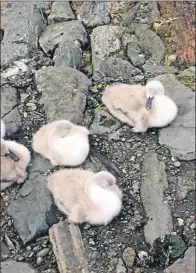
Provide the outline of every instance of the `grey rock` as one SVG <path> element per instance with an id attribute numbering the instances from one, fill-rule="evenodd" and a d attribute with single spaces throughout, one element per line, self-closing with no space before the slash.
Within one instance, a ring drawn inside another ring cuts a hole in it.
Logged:
<path id="1" fill-rule="evenodd" d="M 86 91 L 91 84 L 91 82 L 84 74 L 77 70 L 72 68 L 67 68 L 47 67 L 47 68 L 37 71 L 35 77 L 38 91 L 42 93 L 40 101 L 43 105 L 49 122 L 60 119 L 67 119 L 75 123 L 81 123 L 83 119 L 83 113 L 85 108 L 86 102 Z"/>
<path id="2" fill-rule="evenodd" d="M 56 257 L 58 268 L 60 273 L 67 272 L 74 273 L 78 272 L 89 273 L 88 269 L 87 258 L 84 247 L 80 230 L 77 225 L 71 224 L 67 221 L 60 222 L 52 226 L 49 231 L 50 240 L 52 244 L 54 254 Z"/>
<path id="3" fill-rule="evenodd" d="M 121 127 L 121 123 L 108 113 L 102 109 L 99 109 L 95 111 L 95 115 L 92 123 L 89 129 L 91 134 L 103 134 L 107 133 L 109 134 Z"/>
<path id="4" fill-rule="evenodd" d="M 172 156 L 176 157 L 183 160 L 190 160 L 195 159 L 195 140 L 194 142 L 195 136 L 195 94 L 187 87 L 183 84 L 178 81 L 174 75 L 170 74 L 166 74 L 155 77 L 155 79 L 161 81 L 165 88 L 165 93 L 169 96 L 174 100 L 178 107 L 178 114 L 175 120 L 173 121 L 171 126 L 162 129 L 159 134 L 159 142 L 167 146 L 171 150 Z M 176 135 L 178 136 L 176 139 Z"/>
<path id="5" fill-rule="evenodd" d="M 137 13 L 141 5 L 141 3 L 136 3 L 136 5 L 135 5 L 130 9 L 129 10 L 129 11 L 122 16 L 122 18 L 121 25 L 129 27 L 130 25 L 131 27 L 132 22 L 136 19 Z"/>
<path id="6" fill-rule="evenodd" d="M 12 260 L 6 260 L 8 261 L 1 262 L 1 272 L 4 273 L 27 273 L 25 272 L 32 273 L 38 273 L 38 271 L 30 266 L 29 264 L 21 262 L 19 262 Z"/>
<path id="7" fill-rule="evenodd" d="M 120 258 L 118 261 L 116 268 L 116 273 L 126 273 L 127 272 L 126 268 L 122 259 Z"/>
<path id="8" fill-rule="evenodd" d="M 169 243 L 171 246 L 170 255 L 171 259 L 175 259 L 181 256 L 187 248 L 186 244 L 182 238 L 181 236 L 177 235 L 172 235 L 167 237 L 171 237 L 169 239 Z"/>
<path id="9" fill-rule="evenodd" d="M 164 44 L 160 38 L 156 33 L 151 30 L 150 30 L 148 26 L 144 24 L 137 24 L 135 28 L 135 33 L 137 37 L 138 37 L 140 41 L 141 47 L 151 55 L 151 58 L 156 62 L 154 63 L 160 64 L 162 60 L 163 61 L 166 51 Z"/>
<path id="10" fill-rule="evenodd" d="M 30 16 L 28 20 L 28 48 L 30 51 L 38 48 L 38 40 L 46 25 L 45 22 L 44 16 L 41 8 L 40 8 L 35 5 Z"/>
<path id="11" fill-rule="evenodd" d="M 69 2 L 63 1 L 56 1 L 52 3 L 52 11 L 49 16 L 48 19 L 48 21 L 52 23 L 68 21 L 69 20 L 75 19 L 75 16 L 70 6 Z"/>
<path id="12" fill-rule="evenodd" d="M 139 66 L 144 64 L 145 62 L 145 58 L 143 54 L 141 54 L 141 50 L 139 45 L 138 45 L 137 41 L 133 41 L 128 44 L 127 51 L 127 56 L 128 58 L 134 66 Z"/>
<path id="13" fill-rule="evenodd" d="M 47 256 L 50 251 L 50 249 L 49 248 L 45 248 L 43 249 L 37 253 L 37 257 L 43 257 Z"/>
<path id="14" fill-rule="evenodd" d="M 59 45 L 55 52 L 53 59 L 56 67 L 62 67 L 60 68 L 68 67 L 75 68 L 79 70 L 82 68 L 83 64 L 83 60 L 81 47 L 79 42 L 77 41 L 74 42 L 70 41 L 62 41 Z"/>
<path id="15" fill-rule="evenodd" d="M 27 46 L 28 28 L 27 26 L 29 17 L 33 7 L 33 2 L 10 2 L 6 4 L 1 9 L 1 25 L 7 27 L 6 31 L 5 31 L 3 40 L 1 44 L 1 65 L 3 65 L 19 58 L 20 57 L 25 57 L 28 52 Z"/>
<path id="16" fill-rule="evenodd" d="M 186 69 L 178 75 L 178 78 L 190 77 L 194 77 L 195 79 L 195 66 L 192 66 Z"/>
<path id="17" fill-rule="evenodd" d="M 18 130 L 21 125 L 21 117 L 17 107 L 17 93 L 16 89 L 8 85 L 5 85 L 1 87 L 1 117 L 2 117 L 4 121 L 6 126 L 6 130 L 9 135 L 10 132 L 10 134 L 14 133 Z"/>
<path id="18" fill-rule="evenodd" d="M 121 39 L 126 30 L 127 29 L 122 27 L 116 26 L 101 26 L 94 28 L 91 37 L 92 57 L 92 62 L 94 71 L 100 70 L 99 69 L 101 62 L 113 54 L 118 52 L 121 48 Z"/>
<path id="19" fill-rule="evenodd" d="M 1 260 L 6 257 L 9 253 L 10 252 L 8 247 L 5 243 L 1 242 L 0 249 Z"/>
<path id="20" fill-rule="evenodd" d="M 149 10 L 149 12 L 147 16 L 148 16 L 148 24 L 151 24 L 158 21 L 160 17 L 160 14 L 158 9 L 157 2 L 153 1 L 149 1 L 147 4 L 147 6 Z"/>
<path id="21" fill-rule="evenodd" d="M 26 243 L 44 234 L 46 234 L 51 226 L 58 221 L 55 213 L 56 211 L 51 197 L 48 189 L 47 188 L 47 183 L 46 178 L 38 173 L 31 173 L 28 180 L 27 180 L 24 185 L 20 190 L 16 200 L 11 203 L 8 208 L 8 213 L 13 219 L 14 225 L 23 243 Z"/>
<path id="22" fill-rule="evenodd" d="M 107 24 L 110 22 L 109 11 L 109 4 L 108 2 L 96 1 L 85 1 L 81 6 L 77 18 L 87 27 L 91 27 L 91 28 L 102 25 Z"/>
<path id="23" fill-rule="evenodd" d="M 172 218 L 170 210 L 167 204 L 164 203 L 164 197 L 163 195 L 164 191 L 168 186 L 167 180 L 167 176 L 165 172 L 165 167 L 164 162 L 159 162 L 158 157 L 157 159 L 157 154 L 152 152 L 148 152 L 145 156 L 143 166 L 143 172 L 145 173 L 145 177 L 142 182 L 140 192 L 141 197 L 147 216 L 149 219 L 147 224 L 144 228 L 144 233 L 146 241 L 152 245 L 155 239 L 159 237 L 172 232 L 173 227 L 172 222 Z"/>
<path id="24" fill-rule="evenodd" d="M 175 72 L 173 67 L 167 67 L 159 65 L 146 63 L 142 67 L 145 73 L 146 77 L 152 77 L 163 74 L 173 73 Z"/>
<path id="25" fill-rule="evenodd" d="M 100 71 L 104 73 L 106 77 L 117 78 L 121 77 L 125 79 L 130 79 L 131 76 L 134 76 L 140 73 L 140 70 L 136 68 L 127 61 L 119 58 L 109 58 L 107 59 L 101 63 L 100 67 Z"/>
<path id="26" fill-rule="evenodd" d="M 41 157 L 41 155 L 34 153 L 32 161 L 30 164 L 29 168 L 29 172 L 31 173 L 36 172 L 40 172 L 38 173 L 43 174 L 47 172 L 52 166 L 49 160 L 45 158 Z"/>
<path id="27" fill-rule="evenodd" d="M 188 248 L 188 249 L 185 253 L 184 257 L 179 259 L 176 261 L 171 265 L 164 270 L 164 273 L 177 273 L 182 272 L 191 273 L 195 272 L 195 248 L 196 247 L 192 246 Z"/>
<path id="28" fill-rule="evenodd" d="M 70 21 L 49 25 L 48 25 L 43 33 L 40 37 L 39 42 L 41 47 L 44 51 L 46 53 L 53 51 L 58 44 L 63 41 L 65 42 L 67 41 L 71 41 L 73 42 L 77 40 L 84 46 L 88 41 L 86 31 L 84 27 L 81 23 L 80 21 L 76 20 L 72 21 Z"/>

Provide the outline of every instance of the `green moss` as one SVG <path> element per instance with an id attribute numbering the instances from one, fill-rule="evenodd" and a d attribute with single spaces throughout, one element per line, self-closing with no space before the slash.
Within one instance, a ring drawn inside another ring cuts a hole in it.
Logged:
<path id="1" fill-rule="evenodd" d="M 195 91 L 196 86 L 195 81 L 195 77 L 187 76 L 183 77 L 182 79 L 182 77 L 178 79 L 179 81 L 183 83 L 188 87 Z"/>

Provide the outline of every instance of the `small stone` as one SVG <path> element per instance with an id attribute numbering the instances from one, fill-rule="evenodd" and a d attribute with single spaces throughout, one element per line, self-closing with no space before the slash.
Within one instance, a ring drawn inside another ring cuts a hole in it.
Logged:
<path id="1" fill-rule="evenodd" d="M 133 266 L 135 258 L 136 255 L 134 250 L 131 248 L 129 247 L 125 249 L 123 253 L 122 257 L 126 265 L 126 266 L 131 267 Z"/>
<path id="2" fill-rule="evenodd" d="M 196 226 L 195 223 L 192 223 L 190 226 L 191 229 L 195 229 Z"/>
<path id="3" fill-rule="evenodd" d="M 36 106 L 34 103 L 29 102 L 29 103 L 26 104 L 26 105 L 29 109 L 31 111 L 35 111 L 37 107 Z"/>
<path id="4" fill-rule="evenodd" d="M 43 258 L 41 257 L 37 257 L 36 262 L 37 265 L 39 265 L 43 262 Z"/>
<path id="5" fill-rule="evenodd" d="M 49 248 L 45 248 L 43 249 L 37 253 L 37 257 L 43 257 L 47 255 L 48 255 L 48 254 L 50 250 Z"/>
<path id="6" fill-rule="evenodd" d="M 75 19 L 75 16 L 72 10 L 68 1 L 54 1 L 52 5 L 52 11 L 49 16 L 48 19 L 51 24 L 51 22 L 55 23 L 62 22 L 70 20 Z"/>
<path id="7" fill-rule="evenodd" d="M 124 142 L 126 141 L 126 138 L 124 138 L 120 139 Z"/>
<path id="8" fill-rule="evenodd" d="M 127 271 L 124 264 L 123 260 L 120 258 L 118 261 L 116 268 L 116 273 L 126 273 Z"/>
<path id="9" fill-rule="evenodd" d="M 27 251 L 30 251 L 31 250 L 31 246 L 27 246 Z"/>
<path id="10" fill-rule="evenodd" d="M 179 227 L 180 226 L 183 226 L 184 224 L 184 220 L 180 218 L 177 218 L 178 222 Z"/>
<path id="11" fill-rule="evenodd" d="M 175 161 L 174 164 L 175 167 L 180 167 L 181 165 L 182 164 L 178 161 Z"/>
<path id="12" fill-rule="evenodd" d="M 140 251 L 138 254 L 139 259 L 144 260 L 148 257 L 148 253 L 144 251 Z"/>
<path id="13" fill-rule="evenodd" d="M 141 54 L 141 50 L 139 46 L 136 42 L 132 42 L 128 44 L 127 53 L 128 58 L 135 67 L 140 66 L 144 64 L 145 62 L 145 58 L 143 54 Z"/>

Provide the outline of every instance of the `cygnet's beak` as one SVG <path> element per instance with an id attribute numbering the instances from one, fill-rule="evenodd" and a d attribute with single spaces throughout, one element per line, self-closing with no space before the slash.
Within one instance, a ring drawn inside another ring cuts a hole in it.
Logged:
<path id="1" fill-rule="evenodd" d="M 154 97 L 149 97 L 146 104 L 146 109 L 149 110 L 152 108 L 152 104 Z"/>
<path id="2" fill-rule="evenodd" d="M 20 159 L 18 156 L 13 153 L 9 151 L 6 155 L 9 157 L 15 162 L 19 161 Z"/>

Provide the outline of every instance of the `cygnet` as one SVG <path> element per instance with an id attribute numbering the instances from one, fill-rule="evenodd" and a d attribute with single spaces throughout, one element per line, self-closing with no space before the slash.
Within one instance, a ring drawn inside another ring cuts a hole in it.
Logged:
<path id="1" fill-rule="evenodd" d="M 175 103 L 172 99 L 165 95 L 165 91 L 163 86 L 161 82 L 154 80 L 146 84 L 146 86 L 137 85 L 117 84 L 107 86 L 103 94 L 102 99 L 103 102 L 108 109 L 112 115 L 121 121 L 133 127 L 133 132 L 146 132 L 148 128 L 157 127 L 164 127 L 171 123 L 175 118 L 177 114 L 178 109 Z"/>
<path id="2" fill-rule="evenodd" d="M 32 141 L 33 150 L 38 153 L 50 160 L 52 165 L 56 166 L 59 165 L 70 166 L 70 167 L 74 166 L 78 166 L 83 163 L 86 159 L 88 155 L 90 147 L 88 138 L 89 132 L 87 128 L 80 126 L 74 124 L 69 121 L 65 120 L 58 120 L 43 126 L 37 131 L 33 137 L 33 143 Z"/>
<path id="3" fill-rule="evenodd" d="M 60 211 L 66 215 L 67 215 L 70 222 L 79 223 L 87 222 L 91 224 L 103 225 L 107 225 L 115 217 L 120 213 L 122 206 L 122 192 L 119 188 L 116 183 L 116 179 L 111 173 L 104 171 L 99 172 L 95 174 L 93 172 L 79 169 L 71 169 L 67 170 L 61 170 L 56 172 L 52 174 L 48 177 L 48 187 L 52 194 L 55 202 Z"/>

